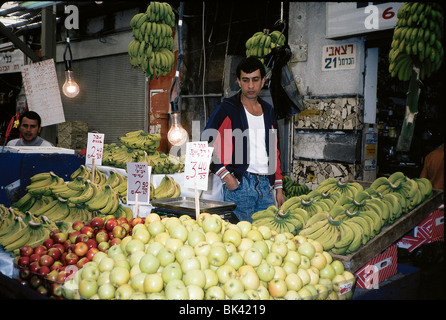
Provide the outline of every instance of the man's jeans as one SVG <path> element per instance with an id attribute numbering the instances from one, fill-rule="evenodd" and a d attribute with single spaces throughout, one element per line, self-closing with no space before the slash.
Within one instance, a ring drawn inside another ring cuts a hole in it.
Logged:
<path id="1" fill-rule="evenodd" d="M 232 202 L 236 204 L 236 208 L 233 211 L 240 221 L 244 220 L 252 222 L 251 215 L 256 212 L 267 208 L 272 205 L 275 205 L 274 192 L 267 176 L 257 175 L 245 172 L 239 185 L 235 190 L 228 190 L 225 183 L 223 186 L 223 191 L 224 201 Z"/>

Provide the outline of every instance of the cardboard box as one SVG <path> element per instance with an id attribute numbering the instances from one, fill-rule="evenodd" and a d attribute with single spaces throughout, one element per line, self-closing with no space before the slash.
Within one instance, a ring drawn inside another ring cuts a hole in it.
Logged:
<path id="1" fill-rule="evenodd" d="M 57 131 L 58 129 L 58 141 L 57 145 L 60 147 L 81 150 L 87 147 L 88 137 L 88 126 L 87 122 L 79 121 L 68 121 L 63 123 L 58 124 Z"/>
<path id="2" fill-rule="evenodd" d="M 444 238 L 444 206 L 442 205 L 441 207 L 434 211 L 422 222 L 418 226 L 414 228 L 414 236 L 418 238 L 423 238 L 431 240 L 439 238 Z"/>
<path id="3" fill-rule="evenodd" d="M 356 286 L 360 288 L 367 289 L 378 289 L 381 282 L 396 274 L 397 270 L 397 246 L 396 244 L 389 247 L 382 253 L 377 255 L 355 273 L 357 278 Z"/>
<path id="4" fill-rule="evenodd" d="M 421 245 L 437 241 L 444 241 L 444 205 L 441 205 L 440 207 L 429 214 L 427 218 L 418 225 L 409 233 L 402 238 L 396 245 L 400 248 L 407 249 L 410 253 L 421 246 Z"/>

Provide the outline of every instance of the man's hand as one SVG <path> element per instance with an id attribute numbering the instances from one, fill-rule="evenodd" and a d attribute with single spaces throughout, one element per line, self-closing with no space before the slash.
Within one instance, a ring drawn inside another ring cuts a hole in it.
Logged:
<path id="1" fill-rule="evenodd" d="M 280 208 L 285 201 L 285 198 L 283 194 L 282 188 L 279 188 L 275 190 L 276 192 L 276 200 L 278 208 L 280 209 Z"/>
<path id="2" fill-rule="evenodd" d="M 226 184 L 228 190 L 231 190 L 229 191 L 236 189 L 239 185 L 239 184 L 236 178 L 231 174 L 227 174 L 223 179 L 223 180 Z"/>

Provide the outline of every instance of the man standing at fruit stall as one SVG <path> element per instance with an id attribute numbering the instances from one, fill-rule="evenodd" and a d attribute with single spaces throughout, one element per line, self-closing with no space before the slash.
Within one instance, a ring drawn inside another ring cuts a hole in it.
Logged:
<path id="1" fill-rule="evenodd" d="M 19 117 L 19 130 L 21 138 L 11 140 L 7 144 L 7 146 L 53 146 L 53 144 L 43 139 L 39 135 L 42 129 L 41 124 L 41 119 L 38 113 L 31 111 L 26 111 Z"/>
<path id="2" fill-rule="evenodd" d="M 222 180 L 224 201 L 236 203 L 234 213 L 239 220 L 252 221 L 251 214 L 276 204 L 279 208 L 285 200 L 282 191 L 282 176 L 279 157 L 278 128 L 275 114 L 271 105 L 258 96 L 265 83 L 265 68 L 262 62 L 254 57 L 249 57 L 242 60 L 236 70 L 237 80 L 240 90 L 237 94 L 223 100 L 214 110 L 201 136 L 201 140 L 206 140 L 213 144 L 214 154 L 210 170 Z"/>

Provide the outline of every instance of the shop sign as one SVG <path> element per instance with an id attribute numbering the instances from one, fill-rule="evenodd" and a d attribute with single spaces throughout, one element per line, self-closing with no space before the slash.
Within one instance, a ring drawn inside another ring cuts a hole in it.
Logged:
<path id="1" fill-rule="evenodd" d="M 21 70 L 28 106 L 29 109 L 38 113 L 42 119 L 42 127 L 65 122 L 65 118 L 64 113 L 54 61 L 52 58 L 32 64 L 24 65 Z"/>
<path id="2" fill-rule="evenodd" d="M 7 52 L 3 52 L 1 55 L 0 64 L 0 74 L 2 73 L 6 73 L 21 72 L 21 69 L 24 64 L 24 55 L 22 51 L 18 49 L 15 50 Z"/>
<path id="3" fill-rule="evenodd" d="M 93 133 L 89 132 L 88 135 L 88 139 L 86 153 L 86 165 L 93 165 L 93 161 L 96 166 L 98 166 L 102 165 L 103 150 L 104 142 L 104 134 L 98 133 Z"/>
<path id="4" fill-rule="evenodd" d="M 394 28 L 396 24 L 398 10 L 404 2 L 326 2 L 326 38 L 332 38 L 355 35 L 359 35 L 372 32 L 381 31 Z"/>
<path id="5" fill-rule="evenodd" d="M 328 45 L 323 47 L 322 60 L 322 71 L 328 71 L 343 70 L 354 69 L 356 66 L 356 53 L 357 51 L 355 43 L 346 43 L 344 44 L 338 44 Z"/>
<path id="6" fill-rule="evenodd" d="M 133 162 L 127 162 L 126 167 L 128 180 L 127 193 L 127 203 L 132 204 L 139 203 L 148 204 L 150 199 L 150 181 L 151 171 L 152 167 L 146 162 L 137 163 Z"/>
<path id="7" fill-rule="evenodd" d="M 186 147 L 185 165 L 184 174 L 185 178 L 184 185 L 186 187 L 194 188 L 196 190 L 208 190 L 208 181 L 209 169 L 210 161 L 212 157 L 213 149 L 212 147 L 208 147 L 207 141 L 198 141 L 196 142 L 187 142 Z"/>

